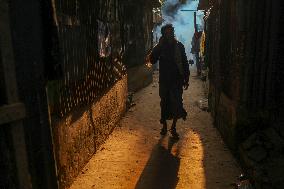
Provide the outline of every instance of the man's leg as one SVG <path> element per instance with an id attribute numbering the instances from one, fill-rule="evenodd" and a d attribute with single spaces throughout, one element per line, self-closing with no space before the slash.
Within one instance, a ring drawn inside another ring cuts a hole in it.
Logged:
<path id="1" fill-rule="evenodd" d="M 181 85 L 180 87 L 173 89 L 170 94 L 171 98 L 171 104 L 173 116 L 173 120 L 172 125 L 170 131 L 174 139 L 179 139 L 179 136 L 177 132 L 176 131 L 176 126 L 178 119 L 179 118 L 183 117 L 183 111 L 182 113 L 183 108 L 182 99 L 182 94 L 183 90 Z"/>
<path id="2" fill-rule="evenodd" d="M 177 132 L 176 131 L 176 124 L 178 119 L 176 118 L 174 118 L 173 121 L 172 125 L 170 130 L 172 135 L 174 139 L 179 139 L 179 136 Z"/>
<path id="3" fill-rule="evenodd" d="M 176 124 L 178 119 L 176 118 L 173 119 L 172 127 L 170 128 L 176 128 Z"/>
<path id="4" fill-rule="evenodd" d="M 161 135 L 165 135 L 167 132 L 167 125 L 166 118 L 167 110 L 166 103 L 166 99 L 165 97 L 161 97 L 160 108 L 161 106 L 161 116 L 160 123 L 163 125 L 160 132 Z"/>
<path id="5" fill-rule="evenodd" d="M 196 59 L 196 63 L 197 71 L 198 76 L 200 76 L 201 72 L 201 67 L 199 57 L 199 53 L 196 53 L 195 55 Z"/>
<path id="6" fill-rule="evenodd" d="M 167 123 L 165 120 L 162 124 L 163 126 L 160 132 L 161 135 L 166 135 L 167 131 Z"/>

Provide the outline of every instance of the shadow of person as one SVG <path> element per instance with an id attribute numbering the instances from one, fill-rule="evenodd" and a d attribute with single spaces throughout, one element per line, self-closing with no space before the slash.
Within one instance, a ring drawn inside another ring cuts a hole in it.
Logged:
<path id="1" fill-rule="evenodd" d="M 171 150 L 173 146 L 176 141 L 169 138 L 168 145 L 168 149 L 165 148 L 162 144 L 166 137 L 161 137 L 159 141 L 155 146 L 152 151 L 151 156 L 148 161 L 137 183 L 135 188 L 138 189 L 175 189 L 178 182 L 178 174 L 180 163 L 180 158 L 179 158 L 175 156 L 171 153 Z"/>

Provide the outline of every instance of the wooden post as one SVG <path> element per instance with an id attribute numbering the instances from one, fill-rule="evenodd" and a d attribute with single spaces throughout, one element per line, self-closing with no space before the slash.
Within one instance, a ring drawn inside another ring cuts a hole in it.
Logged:
<path id="1" fill-rule="evenodd" d="M 2 64 L 4 76 L 6 91 L 7 100 L 8 104 L 13 104 L 19 102 L 17 88 L 15 68 L 14 59 L 10 26 L 9 11 L 8 1 L 4 0 L 0 0 L 0 42 L 1 40 L 0 46 L 2 54 L 1 59 L 2 57 Z M 30 175 L 28 167 L 28 163 L 24 130 L 23 126 L 22 121 L 15 121 L 10 123 L 11 131 L 16 163 L 17 173 L 19 188 L 24 189 L 31 189 L 32 187 L 30 180 Z"/>

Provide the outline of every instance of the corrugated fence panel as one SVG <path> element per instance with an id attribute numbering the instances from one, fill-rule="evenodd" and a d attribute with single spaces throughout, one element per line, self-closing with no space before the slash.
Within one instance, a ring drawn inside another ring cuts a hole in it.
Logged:
<path id="1" fill-rule="evenodd" d="M 97 99 L 105 93 L 117 81 L 125 74 L 125 69 L 121 62 L 121 47 L 120 36 L 114 31 L 119 31 L 119 21 L 117 17 L 118 8 L 117 4 L 117 0 L 113 0 L 90 2 L 86 2 L 82 0 L 60 0 L 55 3 L 55 10 L 56 15 L 60 52 L 60 64 L 62 68 L 62 80 L 57 81 L 54 88 L 57 95 L 53 95 L 53 99 L 51 101 L 52 113 L 63 117 L 76 108 L 76 107 L 89 104 Z"/>

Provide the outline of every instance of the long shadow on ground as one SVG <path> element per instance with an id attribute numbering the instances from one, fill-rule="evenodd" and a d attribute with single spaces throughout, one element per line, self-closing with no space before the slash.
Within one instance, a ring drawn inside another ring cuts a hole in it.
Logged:
<path id="1" fill-rule="evenodd" d="M 178 174 L 180 163 L 180 158 L 174 156 L 171 152 L 172 147 L 176 141 L 175 141 L 170 138 L 169 137 L 167 149 L 162 145 L 162 143 L 165 138 L 166 137 L 161 137 L 159 141 L 155 146 L 152 151 L 151 156 L 144 169 L 137 183 L 135 188 L 138 189 L 172 189 L 176 188 L 176 186 L 178 182 Z"/>

